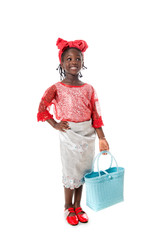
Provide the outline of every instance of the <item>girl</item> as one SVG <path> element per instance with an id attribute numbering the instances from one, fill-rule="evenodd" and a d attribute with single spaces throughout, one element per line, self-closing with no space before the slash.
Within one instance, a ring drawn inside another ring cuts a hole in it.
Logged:
<path id="1" fill-rule="evenodd" d="M 56 83 L 46 90 L 41 100 L 37 116 L 38 121 L 47 121 L 54 129 L 59 130 L 60 140 L 60 147 L 62 166 L 64 191 L 65 195 L 65 216 L 69 224 L 76 225 L 80 222 L 88 222 L 88 216 L 82 209 L 80 205 L 82 192 L 82 188 L 84 181 L 84 175 L 91 170 L 93 160 L 95 151 L 95 137 L 97 132 L 99 140 L 99 147 L 100 151 L 109 150 L 109 146 L 102 129 L 103 124 L 98 99 L 95 90 L 91 85 L 83 82 L 78 78 L 82 76 L 80 72 L 84 68 L 84 58 L 83 53 L 89 47 L 85 41 L 81 40 L 72 41 L 68 42 L 60 38 L 59 38 L 56 45 L 58 46 L 59 52 L 59 59 L 60 61 L 59 70 L 62 81 Z M 53 115 L 51 115 L 49 111 L 52 104 L 53 104 L 55 117 L 58 122 L 53 119 Z M 74 203 L 73 200 L 73 195 L 74 197 Z"/>

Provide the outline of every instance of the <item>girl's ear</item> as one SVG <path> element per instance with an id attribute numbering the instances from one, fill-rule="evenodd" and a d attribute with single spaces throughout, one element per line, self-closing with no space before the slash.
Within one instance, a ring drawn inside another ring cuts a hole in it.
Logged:
<path id="1" fill-rule="evenodd" d="M 64 70 L 64 66 L 62 62 L 61 63 L 60 65 L 63 70 Z"/>

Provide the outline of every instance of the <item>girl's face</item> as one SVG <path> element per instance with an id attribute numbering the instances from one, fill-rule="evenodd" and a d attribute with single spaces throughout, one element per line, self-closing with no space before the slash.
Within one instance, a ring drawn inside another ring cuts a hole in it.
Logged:
<path id="1" fill-rule="evenodd" d="M 83 58 L 82 54 L 79 50 L 75 49 L 70 49 L 64 54 L 63 59 L 61 63 L 62 68 L 65 70 L 66 74 L 68 73 L 69 74 L 74 75 L 78 75 L 78 74 L 80 71 L 83 65 Z"/>

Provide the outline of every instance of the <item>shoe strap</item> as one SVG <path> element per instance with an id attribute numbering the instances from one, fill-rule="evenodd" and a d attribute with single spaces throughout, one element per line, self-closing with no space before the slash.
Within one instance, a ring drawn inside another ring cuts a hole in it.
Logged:
<path id="1" fill-rule="evenodd" d="M 78 214 L 78 213 L 83 211 L 81 207 L 79 207 L 75 209 L 76 214 Z"/>
<path id="2" fill-rule="evenodd" d="M 64 213 L 65 218 L 67 218 L 70 213 L 75 213 L 74 208 L 69 208 L 65 210 Z"/>
<path id="3" fill-rule="evenodd" d="M 75 213 L 74 208 L 70 208 L 66 209 L 71 213 L 74 213 L 74 211 Z"/>

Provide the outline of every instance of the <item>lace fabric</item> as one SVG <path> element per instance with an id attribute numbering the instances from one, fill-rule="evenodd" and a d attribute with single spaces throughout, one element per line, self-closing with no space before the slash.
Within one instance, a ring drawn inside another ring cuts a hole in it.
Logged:
<path id="1" fill-rule="evenodd" d="M 53 118 L 53 114 L 50 114 L 50 108 L 53 104 L 53 111 L 56 119 L 61 121 L 80 122 L 87 121 L 92 118 L 92 124 L 94 128 L 98 128 L 103 126 L 102 116 L 101 115 L 99 103 L 97 95 L 93 87 L 89 84 L 85 84 L 81 86 L 72 86 L 64 84 L 65 83 L 58 82 L 46 90 L 40 102 L 37 117 L 37 121 L 45 121 L 48 119 Z"/>
<path id="2" fill-rule="evenodd" d="M 84 178 L 81 179 L 81 180 L 74 178 L 72 178 L 68 176 L 69 177 L 62 177 L 62 182 L 65 188 L 69 188 L 73 190 L 73 189 L 78 188 L 82 185 L 84 184 Z"/>

